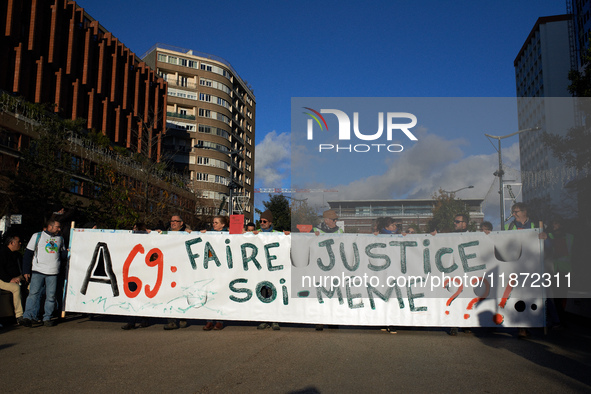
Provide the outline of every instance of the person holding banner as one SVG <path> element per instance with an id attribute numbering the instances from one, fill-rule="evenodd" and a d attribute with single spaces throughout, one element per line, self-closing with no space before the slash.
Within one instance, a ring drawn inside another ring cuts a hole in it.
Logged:
<path id="1" fill-rule="evenodd" d="M 30 277 L 30 292 L 26 302 L 26 307 L 23 320 L 23 325 L 30 328 L 39 306 L 43 286 L 45 286 L 45 294 L 46 298 L 44 306 L 44 314 L 43 318 L 44 326 L 51 327 L 55 325 L 55 322 L 51 320 L 56 302 L 57 277 L 60 269 L 61 262 L 67 260 L 67 251 L 64 244 L 64 240 L 59 234 L 61 230 L 61 225 L 59 221 L 55 219 L 50 219 L 47 224 L 47 228 L 45 231 L 36 233 L 32 236 L 25 251 L 23 262 L 23 275 L 28 281 Z"/>
<path id="2" fill-rule="evenodd" d="M 511 208 L 511 213 L 514 219 L 514 220 L 507 224 L 505 224 L 505 230 L 513 230 L 532 229 L 536 228 L 535 223 L 530 220 L 528 213 L 528 208 L 526 204 L 521 202 L 514 204 Z M 518 328 L 518 338 L 522 339 L 530 336 L 530 332 L 525 328 Z M 542 232 L 539 236 L 542 239 L 546 239 L 546 234 Z"/>
<path id="3" fill-rule="evenodd" d="M 260 221 L 261 233 L 278 233 L 281 232 L 273 229 L 273 215 L 271 211 L 267 209 L 260 216 Z M 276 322 L 269 323 L 263 322 L 258 325 L 256 329 L 263 329 L 272 328 L 272 330 L 280 330 L 280 325 Z M 268 298 L 272 296 L 271 289 L 265 286 L 261 290 L 264 297 Z"/>
<path id="4" fill-rule="evenodd" d="M 147 317 L 130 316 L 127 323 L 120 327 L 124 330 L 130 330 L 134 329 L 138 327 L 143 328 L 149 327 L 149 321 Z M 136 222 L 133 227 L 132 233 L 137 234 L 148 234 L 152 231 L 147 229 L 146 224 L 142 222 Z M 135 324 L 138 319 L 140 320 L 138 325 Z"/>
<path id="5" fill-rule="evenodd" d="M 390 217 L 382 217 L 377 219 L 376 224 L 374 235 L 383 234 L 388 234 L 390 235 L 398 233 L 397 229 L 397 225 L 394 218 Z M 393 326 L 389 326 L 380 330 L 387 332 L 391 334 L 397 334 L 397 327 Z"/>
<path id="6" fill-rule="evenodd" d="M 213 217 L 212 224 L 212 231 L 228 231 L 228 217 L 220 215 Z M 204 325 L 203 330 L 207 331 L 216 330 L 222 330 L 224 327 L 223 321 L 207 321 L 205 327 Z M 201 230 L 202 234 L 206 232 L 206 230 Z"/>
<path id="7" fill-rule="evenodd" d="M 184 231 L 190 233 L 191 231 L 184 223 L 180 215 L 176 214 L 171 216 L 170 225 L 167 231 Z M 164 330 L 172 330 L 180 328 L 184 328 L 188 327 L 188 323 L 186 319 L 180 319 L 178 323 L 176 319 L 168 319 L 168 323 L 164 326 Z"/>
<path id="8" fill-rule="evenodd" d="M 489 234 L 493 231 L 493 226 L 491 222 L 485 221 L 481 223 L 480 227 L 482 232 L 483 232 L 488 235 Z"/>
<path id="9" fill-rule="evenodd" d="M 321 233 L 344 233 L 344 231 L 338 227 L 336 223 L 338 219 L 338 216 L 335 211 L 331 209 L 323 212 L 323 221 L 318 227 L 314 227 L 313 231 L 317 236 Z"/>
<path id="10" fill-rule="evenodd" d="M 342 229 L 338 227 L 336 223 L 338 219 L 338 216 L 334 210 L 330 209 L 323 212 L 323 221 L 318 227 L 314 227 L 313 231 L 316 236 L 319 236 L 321 233 L 326 234 L 341 234 L 345 232 Z M 323 330 L 323 324 L 317 324 L 315 328 L 317 332 Z"/>
<path id="11" fill-rule="evenodd" d="M 535 223 L 531 221 L 528 215 L 528 211 L 527 207 L 525 203 L 517 203 L 512 206 L 511 211 L 514 220 L 509 223 L 505 224 L 505 230 L 535 229 L 536 228 Z"/>
<path id="12" fill-rule="evenodd" d="M 375 228 L 374 235 L 383 234 L 398 234 L 398 228 L 394 218 L 390 217 L 382 217 L 377 219 Z"/>

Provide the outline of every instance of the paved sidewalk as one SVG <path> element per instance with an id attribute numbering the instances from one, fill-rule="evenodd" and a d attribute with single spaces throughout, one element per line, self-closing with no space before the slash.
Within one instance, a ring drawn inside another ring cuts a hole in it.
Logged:
<path id="1" fill-rule="evenodd" d="M 221 331 L 202 331 L 202 322 L 192 320 L 189 328 L 170 331 L 162 330 L 164 319 L 147 328 L 126 331 L 119 329 L 124 322 L 121 317 L 101 316 L 93 320 L 73 314 L 54 327 L 13 327 L 0 329 L 1 392 L 96 392 L 100 393 L 163 392 L 189 392 L 206 393 L 229 392 L 307 393 L 412 392 L 477 392 L 498 393 L 515 392 L 560 393 L 591 392 L 591 331 L 581 323 L 571 324 L 567 329 L 544 336 L 542 330 L 534 330 L 531 339 L 517 340 L 515 330 L 477 330 L 472 334 L 461 333 L 455 338 L 440 329 L 401 329 L 394 335 L 372 328 L 332 327 L 318 333 L 313 326 L 283 325 L 280 331 L 256 330 L 257 323 L 232 323 Z"/>

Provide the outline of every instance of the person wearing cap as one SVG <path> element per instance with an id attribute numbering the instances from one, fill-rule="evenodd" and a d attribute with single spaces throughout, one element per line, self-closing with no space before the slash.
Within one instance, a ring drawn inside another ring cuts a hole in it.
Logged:
<path id="1" fill-rule="evenodd" d="M 338 216 L 334 210 L 330 209 L 323 212 L 323 221 L 318 227 L 314 227 L 313 231 L 316 236 L 320 235 L 322 233 L 345 233 L 342 229 L 338 227 L 336 223 L 338 219 Z M 323 324 L 316 324 L 315 327 L 316 331 L 323 331 Z"/>
<path id="2" fill-rule="evenodd" d="M 338 219 L 338 216 L 335 211 L 331 209 L 332 210 L 327 210 L 323 212 L 323 217 L 324 221 L 318 227 L 314 227 L 313 231 L 317 236 L 321 233 L 344 233 L 344 231 L 338 227 L 336 223 Z"/>
<path id="3" fill-rule="evenodd" d="M 280 232 L 278 231 L 273 229 L 273 215 L 271 211 L 267 209 L 267 210 L 263 212 L 260 216 L 260 224 L 261 232 L 265 233 L 272 232 L 270 233 L 276 232 Z"/>

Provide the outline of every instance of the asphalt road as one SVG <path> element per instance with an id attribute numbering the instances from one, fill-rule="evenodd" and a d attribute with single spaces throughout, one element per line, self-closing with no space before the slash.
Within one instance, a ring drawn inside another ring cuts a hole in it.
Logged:
<path id="1" fill-rule="evenodd" d="M 553 331 L 546 335 L 540 330 L 534 330 L 528 340 L 517 340 L 515 330 L 477 330 L 472 334 L 461 333 L 455 338 L 440 329 L 401 329 L 394 335 L 373 328 L 333 327 L 317 332 L 309 325 L 282 325 L 281 331 L 257 330 L 256 323 L 234 323 L 219 331 L 203 332 L 201 322 L 195 321 L 186 329 L 163 331 L 161 319 L 150 327 L 126 331 L 120 329 L 123 322 L 120 317 L 102 316 L 92 319 L 78 315 L 71 315 L 55 327 L 11 327 L 0 329 L 0 391 L 5 392 L 95 392 L 102 393 L 164 392 L 213 393 L 223 392 L 310 393 L 409 392 L 469 392 L 502 393 L 512 392 L 561 393 L 591 391 L 591 331 L 585 321 L 572 322 L 564 331 Z"/>

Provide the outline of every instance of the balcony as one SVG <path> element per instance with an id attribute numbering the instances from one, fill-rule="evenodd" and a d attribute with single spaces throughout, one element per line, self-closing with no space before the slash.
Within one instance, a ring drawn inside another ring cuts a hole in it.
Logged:
<path id="1" fill-rule="evenodd" d="M 193 81 L 188 80 L 186 81 L 181 81 L 175 80 L 171 78 L 171 79 L 165 81 L 167 82 L 169 87 L 176 87 L 192 89 L 197 89 L 198 87 L 197 83 Z"/>
<path id="2" fill-rule="evenodd" d="M 195 115 L 179 114 L 181 113 L 171 112 L 167 112 L 167 117 L 174 117 L 183 119 L 194 120 L 196 119 Z"/>

